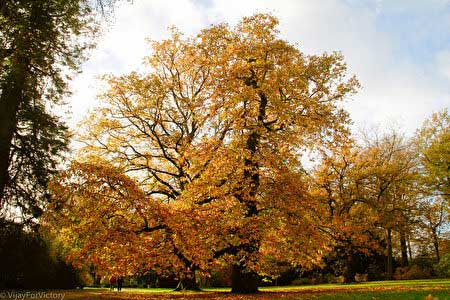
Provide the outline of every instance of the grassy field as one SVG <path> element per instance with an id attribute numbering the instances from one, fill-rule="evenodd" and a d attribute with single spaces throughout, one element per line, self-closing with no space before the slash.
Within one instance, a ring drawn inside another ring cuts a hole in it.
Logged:
<path id="1" fill-rule="evenodd" d="M 170 289 L 148 289 L 124 288 L 122 292 L 110 291 L 108 289 L 88 288 L 82 290 L 34 292 L 26 291 L 0 292 L 0 299 L 28 299 L 101 300 L 105 299 L 154 300 L 186 299 L 249 300 L 265 300 L 269 299 L 298 300 L 378 300 L 450 300 L 450 279 L 445 280 L 420 280 L 371 282 L 345 285 L 337 284 L 273 287 L 262 287 L 260 293 L 252 295 L 241 295 L 231 294 L 229 288 L 211 288 L 205 289 L 201 292 L 174 292 Z"/>

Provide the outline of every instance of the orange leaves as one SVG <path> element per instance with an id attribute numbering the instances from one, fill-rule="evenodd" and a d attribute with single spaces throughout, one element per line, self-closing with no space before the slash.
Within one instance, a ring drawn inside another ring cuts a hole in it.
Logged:
<path id="1" fill-rule="evenodd" d="M 78 154 L 82 163 L 75 163 L 54 187 L 63 211 L 69 221 L 60 220 L 62 225 L 78 235 L 85 253 L 95 256 L 96 262 L 106 268 L 110 264 L 132 271 L 141 268 L 165 268 L 177 272 L 208 271 L 221 259 L 251 270 L 265 273 L 279 261 L 306 266 L 318 264 L 330 242 L 320 227 L 324 208 L 311 191 L 299 159 L 299 152 L 317 146 L 324 140 L 337 140 L 345 134 L 347 116 L 339 107 L 339 101 L 356 90 L 358 84 L 355 79 L 346 77 L 346 67 L 340 54 L 308 56 L 278 37 L 278 20 L 271 15 L 259 14 L 243 19 L 234 29 L 222 23 L 203 30 L 197 36 L 186 38 L 174 29 L 169 39 L 152 43 L 153 52 L 147 60 L 149 67 L 147 75 L 132 74 L 107 78 L 108 90 L 100 96 L 103 106 L 94 112 L 85 123 L 84 134 L 79 138 L 88 145 Z M 124 255 L 130 258 L 129 266 L 123 259 Z"/>
<path id="2" fill-rule="evenodd" d="M 104 164 L 73 162 L 71 168 L 66 171 L 60 179 L 59 183 L 53 183 L 57 209 L 50 213 L 48 219 L 54 230 L 58 230 L 62 237 L 67 236 L 64 242 L 74 249 L 69 252 L 73 261 L 83 262 L 87 264 L 94 263 L 102 272 L 107 272 L 114 268 L 122 269 L 123 274 L 136 272 L 141 265 L 156 264 L 157 258 L 155 250 L 160 244 L 161 237 L 160 233 L 155 233 L 151 238 L 141 237 L 138 233 L 144 229 L 159 225 L 161 217 L 160 213 L 162 209 L 154 201 L 149 200 L 133 180 L 123 174 L 121 170 Z M 132 265 L 127 257 L 135 257 Z M 149 256 L 154 258 L 153 262 L 148 260 Z"/>

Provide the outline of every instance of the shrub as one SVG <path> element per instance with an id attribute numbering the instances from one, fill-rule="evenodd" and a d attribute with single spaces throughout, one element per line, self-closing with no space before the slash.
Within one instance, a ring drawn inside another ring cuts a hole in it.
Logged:
<path id="1" fill-rule="evenodd" d="M 434 268 L 437 274 L 437 276 L 445 278 L 450 278 L 450 253 L 446 253 L 448 254 L 443 255 L 438 263 L 434 265 Z"/>
<path id="2" fill-rule="evenodd" d="M 4 258 L 0 267 L 0 289 L 39 289 L 60 288 L 62 289 L 80 287 L 84 285 L 80 278 L 80 273 L 71 266 L 66 264 L 59 253 L 53 253 L 48 240 L 38 233 L 26 230 L 20 225 L 0 218 L 0 257 Z"/>
<path id="3" fill-rule="evenodd" d="M 367 282 L 368 280 L 368 275 L 367 273 L 363 274 L 361 274 L 357 273 L 355 276 L 355 278 L 354 278 L 356 282 Z"/>
<path id="4" fill-rule="evenodd" d="M 406 279 L 407 275 L 406 274 L 408 273 L 409 267 L 397 267 L 393 276 L 394 276 L 394 279 L 399 280 L 401 280 Z"/>
<path id="5" fill-rule="evenodd" d="M 315 280 L 308 278 L 300 278 L 293 280 L 291 283 L 291 285 L 296 285 L 294 286 L 303 285 L 315 284 Z"/>
<path id="6" fill-rule="evenodd" d="M 339 283 L 341 284 L 345 282 L 345 277 L 341 275 L 342 276 L 333 276 L 331 280 L 331 283 Z"/>
<path id="7" fill-rule="evenodd" d="M 431 278 L 433 274 L 433 272 L 432 268 L 425 266 L 420 266 L 415 264 L 409 267 L 397 267 L 394 275 L 394 279 L 400 280 L 421 279 Z"/>

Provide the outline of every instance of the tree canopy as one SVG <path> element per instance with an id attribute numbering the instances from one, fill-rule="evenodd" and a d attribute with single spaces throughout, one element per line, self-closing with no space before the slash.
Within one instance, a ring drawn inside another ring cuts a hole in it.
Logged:
<path id="1" fill-rule="evenodd" d="M 450 161 L 450 117 L 447 109 L 442 110 L 442 111 L 435 113 L 428 119 L 424 123 L 417 133 L 416 142 L 417 140 L 417 152 L 419 153 L 421 161 L 423 177 L 422 178 L 430 193 L 443 198 L 449 201 L 450 189 L 449 175 Z"/>
<path id="2" fill-rule="evenodd" d="M 232 29 L 226 24 L 214 25 L 187 39 L 174 28 L 170 39 L 152 43 L 152 53 L 146 60 L 148 71 L 144 74 L 133 73 L 118 77 L 106 76 L 110 89 L 100 97 L 102 105 L 89 116 L 79 138 L 86 144 L 66 177 L 53 187 L 56 194 L 55 208 L 70 206 L 63 231 L 72 228 L 71 233 L 78 233 L 80 256 L 94 253 L 111 262 L 108 271 L 119 266 L 115 256 L 126 256 L 135 272 L 145 261 L 164 269 L 161 259 L 176 267 L 180 278 L 186 279 L 184 284 L 190 285 L 197 272 L 207 272 L 216 264 L 227 264 L 233 267 L 233 292 L 253 292 L 257 290 L 256 275 L 275 276 L 280 262 L 309 267 L 320 264 L 324 252 L 329 246 L 329 239 L 322 229 L 320 215 L 323 208 L 308 191 L 308 186 L 300 159 L 302 151 L 313 148 L 322 142 L 335 143 L 347 134 L 348 115 L 339 103 L 359 87 L 356 79 L 347 75 L 346 66 L 340 54 L 305 55 L 294 46 L 278 37 L 278 20 L 271 15 L 258 14 L 243 19 Z M 128 243 L 114 241 L 115 233 L 129 237 Z M 153 247 L 165 247 L 158 255 L 145 255 Z M 124 178 L 117 183 L 110 183 L 111 173 Z M 91 225 L 106 230 L 92 233 Z M 95 237 L 103 233 L 111 237 L 106 239 Z M 134 193 L 139 196 L 127 196 L 131 186 Z M 93 175 L 98 186 L 89 184 Z M 138 246 L 155 242 L 158 246 Z"/>

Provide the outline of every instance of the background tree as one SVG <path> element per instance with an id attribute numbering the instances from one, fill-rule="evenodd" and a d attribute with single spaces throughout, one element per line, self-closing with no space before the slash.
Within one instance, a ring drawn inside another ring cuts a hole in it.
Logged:
<path id="1" fill-rule="evenodd" d="M 15 215 L 19 210 L 25 219 L 39 216 L 41 212 L 41 201 L 47 197 L 46 186 L 50 175 L 55 171 L 58 158 L 67 147 L 67 128 L 50 111 L 50 105 L 61 103 L 62 99 L 67 93 L 67 84 L 70 72 L 77 69 L 83 57 L 83 51 L 90 46 L 88 36 L 96 31 L 88 1 L 47 1 L 7 0 L 0 3 L 0 62 L 1 66 L 0 80 L 0 208 L 3 214 L 7 214 L 13 206 Z"/>
<path id="2" fill-rule="evenodd" d="M 387 278 L 392 278 L 393 274 L 393 232 L 397 231 L 399 235 L 401 250 L 403 264 L 407 265 L 407 247 L 406 238 L 408 231 L 408 227 L 414 219 L 417 208 L 417 204 L 416 200 L 418 191 L 416 182 L 418 169 L 418 165 L 417 156 L 410 142 L 394 129 L 391 133 L 379 136 L 376 132 L 373 137 L 366 138 L 362 157 L 370 158 L 371 161 L 370 166 L 366 171 L 366 180 L 363 193 L 377 215 L 377 222 L 379 226 L 385 230 L 386 252 L 387 256 L 386 271 Z"/>
<path id="3" fill-rule="evenodd" d="M 16 288 L 75 287 L 75 274 L 70 267 L 60 262 L 59 251 L 56 257 L 45 234 L 36 231 L 44 205 L 50 198 L 47 186 L 50 179 L 57 171 L 57 166 L 62 160 L 63 153 L 67 150 L 68 138 L 67 128 L 54 111 L 56 107 L 60 108 L 68 94 L 68 84 L 71 77 L 78 71 L 88 49 L 94 44 L 97 30 L 97 23 L 94 13 L 96 4 L 111 7 L 114 0 L 99 1 L 72 0 L 68 1 L 56 0 L 43 1 L 23 0 L 1 0 L 0 5 L 0 221 L 2 225 L 2 239 L 8 242 L 0 243 L 0 252 L 3 257 L 11 257 L 12 264 L 4 264 L 1 273 L 11 275 L 0 277 L 0 287 Z M 30 233 L 33 228 L 36 232 Z"/>
<path id="4" fill-rule="evenodd" d="M 420 210 L 421 212 L 419 217 L 420 223 L 422 227 L 425 231 L 425 240 L 431 243 L 433 247 L 435 258 L 438 262 L 440 259 L 440 243 L 441 235 L 445 229 L 445 227 L 449 222 L 448 203 L 442 198 L 436 198 L 427 197 L 420 200 Z"/>
<path id="5" fill-rule="evenodd" d="M 450 189 L 450 181 L 449 177 L 450 163 L 450 116 L 446 108 L 438 113 L 432 114 L 431 118 L 426 120 L 418 131 L 416 137 L 417 150 L 420 156 L 421 162 L 421 178 L 424 185 L 428 190 L 428 195 L 436 197 L 441 197 L 449 201 Z"/>
<path id="6" fill-rule="evenodd" d="M 355 270 L 357 263 L 353 260 L 360 257 L 366 257 L 366 261 L 374 253 L 381 252 L 382 248 L 379 242 L 379 230 L 376 225 L 377 219 L 371 204 L 364 193 L 368 177 L 367 170 L 371 168 L 373 160 L 365 155 L 363 149 L 349 138 L 341 145 L 326 144 L 320 152 L 321 159 L 312 177 L 314 182 L 313 188 L 314 194 L 325 207 L 324 222 L 324 227 L 331 238 L 333 247 L 326 259 L 329 268 L 334 269 L 335 273 L 344 277 L 344 282 L 354 282 L 356 273 L 363 273 L 367 271 L 367 265 L 365 270 Z"/>
<path id="7" fill-rule="evenodd" d="M 299 158 L 300 151 L 311 147 L 319 141 L 336 139 L 346 130 L 347 116 L 338 103 L 359 85 L 354 78 L 346 79 L 346 67 L 338 53 L 307 57 L 293 46 L 278 38 L 277 21 L 273 16 L 259 14 L 242 20 L 233 30 L 224 23 L 202 30 L 196 37 L 186 38 L 174 30 L 170 39 L 153 43 L 153 54 L 147 60 L 152 70 L 143 76 L 134 73 L 126 76 L 107 78 L 111 88 L 102 96 L 103 106 L 92 114 L 80 139 L 88 145 L 82 151 L 91 161 L 99 158 L 106 159 L 135 180 L 149 199 L 168 205 L 170 212 L 181 208 L 185 210 L 180 219 L 168 218 L 165 223 L 169 228 L 177 228 L 176 238 L 183 237 L 186 246 L 182 248 L 182 253 L 192 265 L 187 272 L 206 264 L 201 260 L 226 261 L 233 266 L 233 292 L 253 292 L 257 290 L 257 274 L 270 274 L 269 264 L 282 258 L 292 264 L 309 266 L 319 263 L 327 244 L 326 236 L 318 229 L 320 208 L 308 194 Z M 208 250 L 207 255 L 196 256 L 187 245 L 199 245 Z M 191 230 L 180 230 L 183 216 L 188 216 Z M 199 239 L 199 228 L 208 234 L 209 239 Z"/>
<path id="8" fill-rule="evenodd" d="M 439 262 L 440 257 L 439 244 L 440 232 L 445 225 L 448 224 L 449 220 L 450 170 L 450 117 L 446 109 L 436 113 L 432 114 L 432 116 L 424 122 L 422 126 L 417 132 L 415 137 L 416 149 L 420 158 L 420 175 L 419 182 L 421 193 L 420 192 L 421 221 L 432 242 L 436 258 Z"/>

